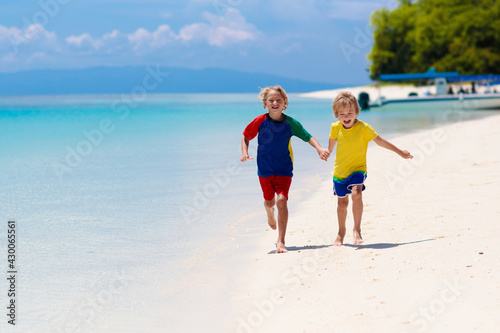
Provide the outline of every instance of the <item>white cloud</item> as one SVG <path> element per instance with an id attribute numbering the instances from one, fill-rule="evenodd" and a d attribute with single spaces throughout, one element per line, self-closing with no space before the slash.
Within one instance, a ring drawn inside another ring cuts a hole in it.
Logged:
<path id="1" fill-rule="evenodd" d="M 45 64 L 51 59 L 58 56 L 62 50 L 61 45 L 55 33 L 44 29 L 44 27 L 38 24 L 33 24 L 26 27 L 24 30 L 13 27 L 9 28 L 0 25 L 0 71 L 12 71 L 24 69 L 28 69 L 34 66 Z"/>
<path id="2" fill-rule="evenodd" d="M 76 50 L 89 52 L 90 51 L 99 51 L 107 53 L 121 49 L 125 47 L 128 42 L 127 35 L 122 33 L 117 30 L 113 30 L 112 32 L 106 34 L 99 38 L 94 38 L 90 35 L 88 33 L 84 33 L 78 36 L 70 36 L 65 39 L 67 45 Z"/>
<path id="3" fill-rule="evenodd" d="M 121 32 L 117 30 L 113 30 L 113 31 L 102 36 L 97 42 L 97 46 L 99 50 L 108 54 L 128 49 L 128 45 L 129 41 L 128 39 L 128 35 Z"/>
<path id="4" fill-rule="evenodd" d="M 138 51 L 144 48 L 151 49 L 157 49 L 168 45 L 172 43 L 176 40 L 176 35 L 174 31 L 167 25 L 160 25 L 155 32 L 151 32 L 142 28 L 137 30 L 132 34 L 128 35 L 128 39 L 132 45 L 134 50 Z"/>
<path id="5" fill-rule="evenodd" d="M 228 44 L 236 43 L 256 39 L 259 33 L 255 26 L 246 22 L 246 20 L 237 9 L 228 9 L 223 17 L 209 13 L 204 13 L 204 16 L 209 23 L 197 23 L 186 26 L 179 31 L 179 38 L 184 41 L 206 41 L 210 45 L 222 47 Z"/>
<path id="6" fill-rule="evenodd" d="M 193 42 L 204 43 L 212 46 L 221 47 L 236 43 L 247 41 L 254 40 L 259 33 L 255 26 L 246 22 L 245 18 L 235 9 L 228 9 L 224 17 L 205 12 L 203 16 L 208 23 L 195 23 L 182 27 L 177 35 L 166 23 L 159 26 L 156 30 L 151 32 L 144 28 L 140 28 L 129 35 L 116 30 L 95 39 L 86 32 L 78 36 L 70 36 L 65 39 L 65 43 L 73 49 L 84 51 L 88 51 L 92 50 L 102 52 L 110 52 L 121 49 L 129 49 L 142 54 L 175 45 L 182 46 L 180 45 Z"/>
<path id="7" fill-rule="evenodd" d="M 129 33 L 114 30 L 100 36 L 93 36 L 86 32 L 69 36 L 62 38 L 57 36 L 55 32 L 47 31 L 40 25 L 32 25 L 23 30 L 14 27 L 8 28 L 0 25 L 0 58 L 4 63 L 0 65 L 0 71 L 41 67 L 45 64 L 54 64 L 69 66 L 92 62 L 99 65 L 99 59 L 106 63 L 113 59 L 127 64 L 162 59 L 168 54 L 171 61 L 175 62 L 175 54 L 182 60 L 188 52 L 202 49 L 207 50 L 226 52 L 227 47 L 257 40 L 263 35 L 255 26 L 246 21 L 245 17 L 236 9 L 230 7 L 223 16 L 219 16 L 214 13 L 205 12 L 200 22 L 185 25 L 176 32 L 167 24 L 159 25 L 155 30 L 151 31 L 145 28 L 141 28 Z"/>
<path id="8" fill-rule="evenodd" d="M 66 39 L 67 44 L 68 42 L 68 45 L 73 46 L 77 48 L 96 48 L 95 42 L 94 41 L 90 35 L 86 33 L 83 34 L 79 36 L 73 36 L 73 35 L 67 38 Z"/>
<path id="9" fill-rule="evenodd" d="M 21 40 L 23 35 L 22 31 L 20 29 L 14 28 L 8 28 L 0 25 L 0 51 L 6 52 L 13 51 L 15 51 L 13 47 L 17 40 Z"/>
<path id="10" fill-rule="evenodd" d="M 0 25 L 0 71 L 13 71 L 43 66 L 48 64 L 61 55 L 63 48 L 55 33 L 47 30 L 42 26 L 38 24 L 34 24 L 27 26 L 24 30 L 13 27 L 9 28 Z"/>
<path id="11" fill-rule="evenodd" d="M 44 27 L 38 24 L 34 24 L 29 26 L 23 31 L 20 29 L 14 27 L 8 28 L 0 25 L 0 50 L 7 52 L 14 52 L 16 54 L 25 50 L 42 49 L 42 50 L 51 48 L 57 50 L 59 47 L 56 33 L 45 30 Z"/>

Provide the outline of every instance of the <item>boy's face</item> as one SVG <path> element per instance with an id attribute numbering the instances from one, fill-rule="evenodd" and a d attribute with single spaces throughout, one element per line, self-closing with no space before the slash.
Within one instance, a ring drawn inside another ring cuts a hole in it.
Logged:
<path id="1" fill-rule="evenodd" d="M 271 90 L 268 94 L 266 100 L 263 101 L 264 105 L 264 108 L 267 108 L 271 114 L 275 114 L 282 113 L 283 109 L 285 106 L 285 101 L 282 95 L 277 91 Z"/>
<path id="2" fill-rule="evenodd" d="M 353 127 L 356 121 L 356 116 L 357 118 L 358 114 L 354 108 L 350 107 L 346 107 L 339 110 L 337 118 L 343 124 L 344 128 L 348 129 Z"/>

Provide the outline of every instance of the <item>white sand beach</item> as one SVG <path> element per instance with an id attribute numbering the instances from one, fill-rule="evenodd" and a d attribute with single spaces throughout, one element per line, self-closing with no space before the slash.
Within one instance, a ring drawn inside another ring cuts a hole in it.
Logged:
<path id="1" fill-rule="evenodd" d="M 388 99 L 403 98 L 407 97 L 411 93 L 416 93 L 420 96 L 427 94 L 425 93 L 436 94 L 436 87 L 432 85 L 428 86 L 399 85 L 394 84 L 392 85 L 384 85 L 380 87 L 376 87 L 375 85 L 370 85 L 354 87 L 349 87 L 337 89 L 318 91 L 300 94 L 303 97 L 307 97 L 325 99 L 331 99 L 333 100 L 338 93 L 346 90 L 352 92 L 357 97 L 361 92 L 365 92 L 369 94 L 371 100 L 376 100 L 380 95 Z M 475 90 L 479 93 L 484 93 L 488 87 L 484 86 L 477 86 Z M 457 92 L 460 88 L 460 84 L 453 84 L 452 86 L 454 91 Z M 499 85 L 492 86 L 488 89 L 500 91 Z M 464 89 L 471 89 L 470 84 L 467 83 L 462 85 Z"/>
<path id="2" fill-rule="evenodd" d="M 400 136 L 391 140 L 394 144 L 411 152 L 414 160 L 404 160 L 392 152 L 371 144 L 368 153 L 368 177 L 363 198 L 365 206 L 362 225 L 363 246 L 352 245 L 352 213 L 349 212 L 347 223 L 348 233 L 342 247 L 332 247 L 337 232 L 336 199 L 332 194 L 330 181 L 311 184 L 310 194 L 291 206 L 286 242 L 289 252 L 285 254 L 271 254 L 278 234 L 268 228 L 264 218 L 261 234 L 253 236 L 259 241 L 258 248 L 249 255 L 247 273 L 235 285 L 233 301 L 236 317 L 228 318 L 227 329 L 234 332 L 496 332 L 500 324 L 497 314 L 500 304 L 500 280 L 497 275 L 500 270 L 500 187 L 500 115 L 469 121 L 456 113 L 457 122 L 434 129 Z M 333 155 L 328 162 L 333 169 Z M 290 197 L 295 195 L 293 185 Z"/>

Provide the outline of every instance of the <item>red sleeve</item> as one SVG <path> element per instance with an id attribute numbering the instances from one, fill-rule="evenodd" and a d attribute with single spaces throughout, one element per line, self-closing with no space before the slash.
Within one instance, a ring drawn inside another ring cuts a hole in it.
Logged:
<path id="1" fill-rule="evenodd" d="M 249 140 L 251 140 L 257 136 L 260 125 L 267 119 L 267 114 L 264 114 L 257 117 L 249 124 L 247 126 L 243 132 L 244 137 L 248 139 Z"/>

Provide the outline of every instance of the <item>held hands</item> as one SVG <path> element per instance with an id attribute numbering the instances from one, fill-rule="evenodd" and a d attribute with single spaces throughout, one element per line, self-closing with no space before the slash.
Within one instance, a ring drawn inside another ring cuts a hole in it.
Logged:
<path id="1" fill-rule="evenodd" d="M 311 138 L 308 142 L 310 145 L 316 149 L 319 155 L 320 159 L 327 161 L 327 160 L 330 155 L 330 151 L 322 147 L 317 140 L 313 137 L 311 137 Z"/>
<path id="2" fill-rule="evenodd" d="M 319 157 L 326 162 L 330 155 L 330 151 L 328 149 L 320 148 L 316 151 L 318 151 Z"/>

